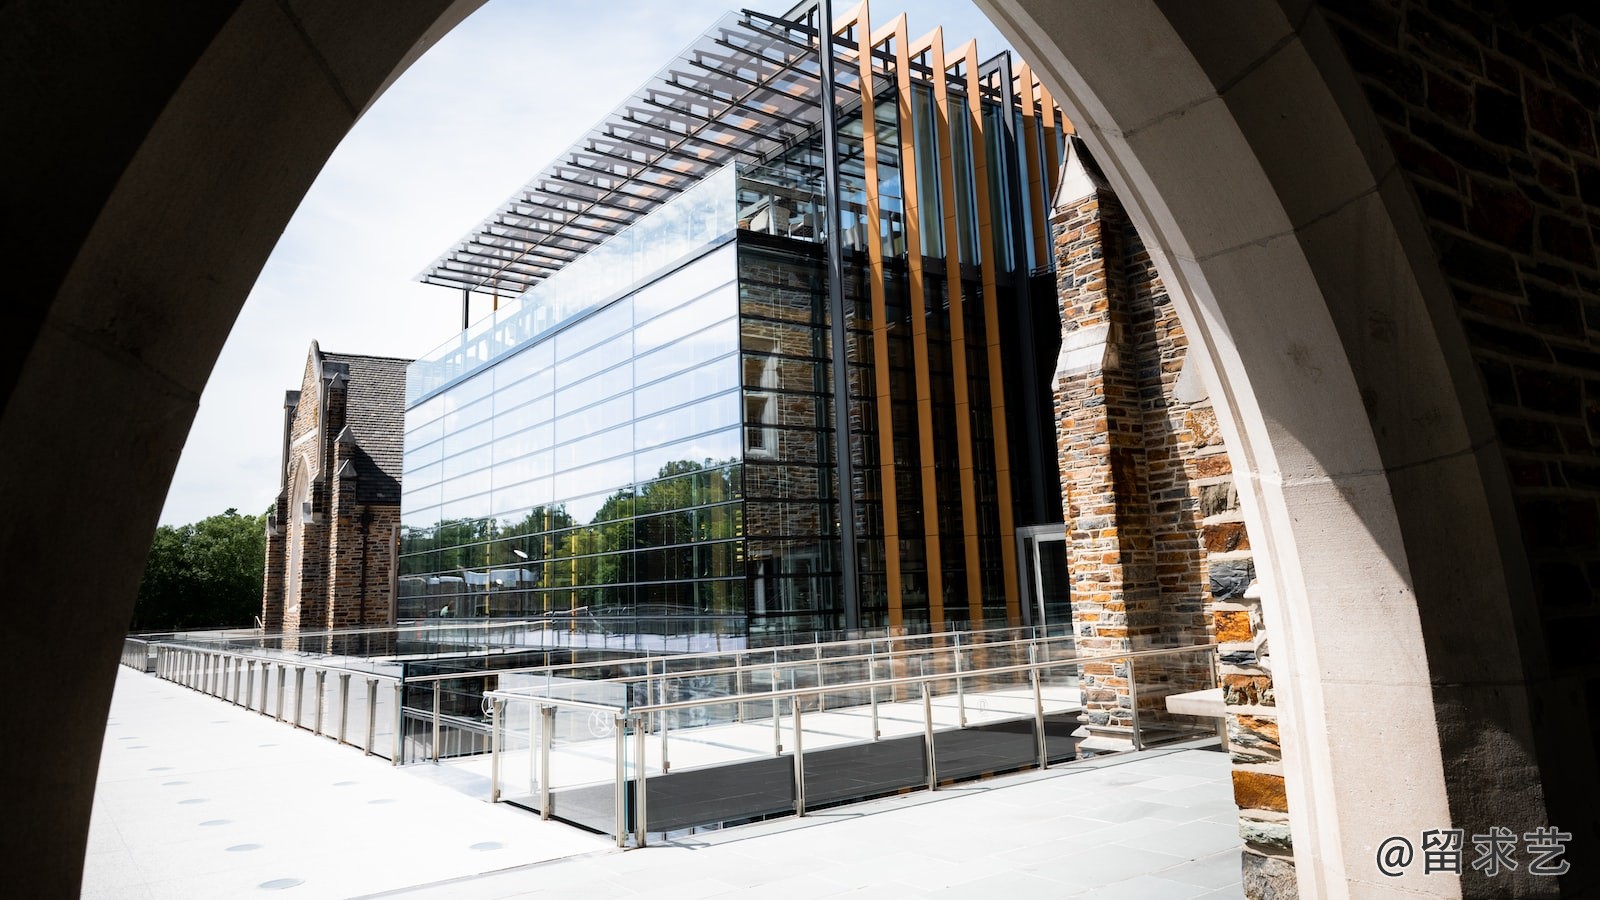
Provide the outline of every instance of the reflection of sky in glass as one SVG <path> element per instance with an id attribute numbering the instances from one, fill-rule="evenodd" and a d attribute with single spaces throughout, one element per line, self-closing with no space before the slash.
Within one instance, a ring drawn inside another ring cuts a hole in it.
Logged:
<path id="1" fill-rule="evenodd" d="M 538 338 L 687 255 L 732 233 L 736 224 L 735 166 L 730 165 L 663 205 L 467 329 L 409 366 L 406 388 L 409 402 Z"/>
<path id="2" fill-rule="evenodd" d="M 736 460 L 740 453 L 739 336 L 734 246 L 727 245 L 586 317 L 552 333 L 408 410 L 402 524 L 422 528 L 443 520 L 479 518 L 521 519 L 531 507 L 560 504 L 579 522 L 588 522 L 613 493 L 656 478 L 665 464 L 682 460 L 698 464 Z"/>

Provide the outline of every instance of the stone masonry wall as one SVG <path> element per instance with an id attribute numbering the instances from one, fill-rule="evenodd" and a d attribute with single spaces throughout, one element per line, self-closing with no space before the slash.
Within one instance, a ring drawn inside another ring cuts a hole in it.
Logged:
<path id="1" fill-rule="evenodd" d="M 1219 642 L 1219 650 L 1136 664 L 1140 729 L 1189 722 L 1165 712 L 1165 696 L 1210 687 L 1214 671 L 1222 683 L 1248 894 L 1253 898 L 1294 896 L 1295 880 L 1271 672 L 1249 541 L 1215 411 L 1196 376 L 1183 377 L 1188 340 L 1145 247 L 1110 191 L 1102 187 L 1075 202 L 1058 203 L 1053 221 L 1064 351 L 1057 373 L 1055 400 L 1074 627 L 1081 653 Z M 1098 664 L 1082 667 L 1087 750 L 1114 749 L 1115 729 L 1132 724 L 1126 665 Z"/>
<path id="2" fill-rule="evenodd" d="M 1350 0 L 1318 3 L 1380 122 L 1423 217 L 1483 387 L 1507 466 L 1544 632 L 1535 637 L 1530 675 L 1544 778 L 1552 823 L 1575 834 L 1569 856 L 1600 853 L 1600 819 L 1582 798 L 1592 797 L 1600 761 L 1600 25 L 1590 4 L 1466 3 L 1459 0 Z M 1600 885 L 1600 870 L 1575 865 L 1562 890 Z M 1541 681 L 1539 650 L 1547 657 L 1549 684 Z"/>
<path id="3" fill-rule="evenodd" d="M 263 591 L 262 628 L 268 632 L 281 631 L 283 626 L 285 579 L 287 560 L 287 546 L 286 535 L 288 502 L 284 492 L 280 491 L 275 503 L 267 528 Z"/>
<path id="4" fill-rule="evenodd" d="M 362 502 L 353 473 L 359 456 L 366 452 L 345 430 L 349 383 L 347 365 L 338 362 L 318 367 L 319 354 L 315 349 L 306 362 L 299 398 L 289 424 L 290 462 L 277 505 L 277 536 L 270 536 L 263 604 L 263 622 L 268 631 L 283 631 L 286 648 L 315 650 L 328 648 L 299 645 L 298 632 L 390 623 L 393 612 L 391 574 L 394 535 L 399 524 L 399 504 Z M 309 480 L 311 515 L 307 518 L 296 500 L 301 482 Z M 291 557 L 299 552 L 298 591 L 289 588 Z"/>
<path id="5" fill-rule="evenodd" d="M 1205 555 L 1200 541 L 1199 496 L 1188 461 L 1197 442 L 1189 423 L 1189 405 L 1174 398 L 1186 343 L 1149 257 L 1113 195 L 1103 188 L 1074 202 L 1057 205 L 1055 237 L 1065 354 L 1057 373 L 1055 400 L 1074 627 L 1081 652 L 1139 650 L 1200 644 L 1210 641 L 1210 622 L 1205 603 Z M 1126 663 L 1099 663 L 1083 666 L 1085 751 L 1126 746 L 1134 712 Z M 1209 652 L 1136 661 L 1138 715 L 1142 730 L 1179 724 L 1165 710 L 1165 696 L 1210 687 L 1214 662 Z"/>

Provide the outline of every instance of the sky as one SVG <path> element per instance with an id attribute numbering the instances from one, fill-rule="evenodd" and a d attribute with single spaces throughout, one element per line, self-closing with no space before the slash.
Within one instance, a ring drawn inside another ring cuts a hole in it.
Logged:
<path id="1" fill-rule="evenodd" d="M 704 0 L 491 0 L 429 50 L 367 111 L 330 158 L 286 228 L 251 292 L 207 384 L 159 522 L 168 526 L 193 522 L 232 508 L 254 515 L 268 509 L 279 491 L 284 392 L 298 389 L 312 340 L 327 352 L 415 358 L 443 343 L 460 329 L 460 294 L 451 289 L 417 283 L 417 275 L 732 6 Z M 968 0 L 883 0 L 872 8 L 878 24 L 905 10 L 913 37 L 942 24 L 951 46 L 976 36 L 982 57 L 1007 46 Z M 779 14 L 793 6 L 793 0 L 754 0 L 747 7 Z M 834 0 L 836 15 L 853 7 L 849 0 Z M 474 304 L 473 316 L 488 312 L 487 301 Z"/>

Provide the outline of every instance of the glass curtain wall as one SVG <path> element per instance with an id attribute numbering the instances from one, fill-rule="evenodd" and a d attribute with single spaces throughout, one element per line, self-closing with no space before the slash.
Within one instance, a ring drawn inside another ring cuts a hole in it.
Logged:
<path id="1" fill-rule="evenodd" d="M 816 132 L 735 178 L 718 174 L 692 190 L 709 222 L 730 223 L 734 239 L 603 307 L 580 290 L 571 319 L 534 328 L 407 411 L 399 611 L 400 618 L 565 616 L 575 629 L 664 634 L 708 631 L 773 644 L 843 628 L 838 491 L 852 490 L 857 511 L 863 627 L 926 630 L 1002 625 L 1008 617 L 1004 565 L 1012 549 L 1002 530 L 993 381 L 1018 376 L 991 371 L 990 339 L 1010 347 L 1017 335 L 988 333 L 995 303 L 1006 322 L 1031 251 L 1015 246 L 1038 199 L 1017 182 L 1027 177 L 1003 132 L 1012 117 L 994 94 L 974 123 L 960 78 L 950 80 L 948 108 L 940 109 L 926 68 L 913 68 L 904 124 L 893 61 L 875 60 L 873 122 L 864 122 L 859 101 L 840 110 L 840 215 L 828 216 L 815 192 L 823 173 L 822 141 Z M 844 253 L 850 436 L 854 484 L 837 484 L 832 410 L 832 348 L 823 236 L 838 238 Z M 883 339 L 889 397 L 880 397 L 875 339 Z M 897 543 L 886 544 L 885 500 L 895 497 Z M 684 230 L 680 222 L 669 231 L 715 240 L 727 225 Z M 900 595 L 888 596 L 888 555 L 899 559 Z M 874 279 L 881 279 L 885 323 L 874 322 Z M 969 561 L 976 557 L 980 598 L 970 598 Z M 933 621 L 935 581 L 944 615 Z M 991 215 L 978 216 L 981 186 Z M 913 180 L 919 207 L 905 204 Z"/>
<path id="2" fill-rule="evenodd" d="M 400 618 L 569 615 L 586 627 L 652 631 L 664 616 L 727 617 L 717 628 L 741 633 L 744 607 L 739 330 L 734 246 L 730 244 L 565 327 L 407 410 L 399 607 Z"/>

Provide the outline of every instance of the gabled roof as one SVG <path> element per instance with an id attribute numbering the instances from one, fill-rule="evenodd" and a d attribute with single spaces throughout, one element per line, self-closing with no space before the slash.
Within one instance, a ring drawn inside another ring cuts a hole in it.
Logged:
<path id="1" fill-rule="evenodd" d="M 350 458 L 355 464 L 357 502 L 394 505 L 400 503 L 404 420 L 405 372 L 411 360 L 392 358 L 321 352 L 324 362 L 342 363 L 348 366 L 349 378 L 346 390 L 346 428 L 356 442 Z"/>

